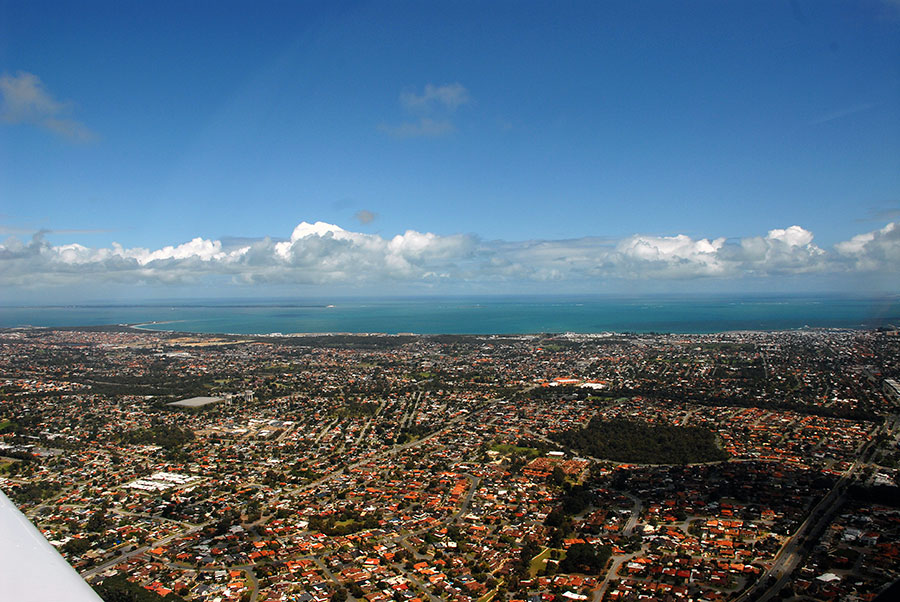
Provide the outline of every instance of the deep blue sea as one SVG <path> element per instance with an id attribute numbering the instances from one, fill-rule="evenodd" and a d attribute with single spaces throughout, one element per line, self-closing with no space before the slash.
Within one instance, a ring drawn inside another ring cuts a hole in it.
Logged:
<path id="1" fill-rule="evenodd" d="M 110 324 L 142 324 L 149 329 L 210 333 L 322 333 L 326 332 L 452 334 L 514 334 L 545 332 L 649 332 L 704 333 L 738 330 L 784 330 L 810 327 L 845 328 L 869 328 L 900 324 L 900 295 L 887 297 L 801 296 L 740 296 L 564 297 L 483 297 L 328 300 L 186 301 L 122 305 L 101 305 L 0 307 L 0 327 L 39 326 L 88 326 Z"/>

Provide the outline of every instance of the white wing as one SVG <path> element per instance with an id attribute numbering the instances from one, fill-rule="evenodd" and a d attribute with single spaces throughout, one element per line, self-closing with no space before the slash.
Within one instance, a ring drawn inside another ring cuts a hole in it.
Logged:
<path id="1" fill-rule="evenodd" d="M 35 602 L 102 602 L 102 600 L 58 552 L 0 490 L 0 595 L 4 600 Z"/>

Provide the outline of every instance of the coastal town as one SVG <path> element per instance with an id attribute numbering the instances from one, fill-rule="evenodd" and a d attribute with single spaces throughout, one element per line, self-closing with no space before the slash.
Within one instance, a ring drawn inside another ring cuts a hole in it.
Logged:
<path id="1" fill-rule="evenodd" d="M 0 330 L 0 487 L 101 597 L 127 591 L 135 599 L 209 602 L 316 601 L 631 601 L 874 600 L 900 578 L 900 333 L 896 330 L 813 329 L 705 334 L 366 335 L 336 334 L 274 336 L 190 334 L 113 326 L 59 329 L 23 328 Z"/>

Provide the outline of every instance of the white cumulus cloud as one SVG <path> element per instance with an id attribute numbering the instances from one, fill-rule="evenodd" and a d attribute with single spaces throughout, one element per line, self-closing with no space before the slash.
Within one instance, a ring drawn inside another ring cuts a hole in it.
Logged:
<path id="1" fill-rule="evenodd" d="M 900 226 L 895 222 L 891 222 L 881 229 L 857 235 L 846 241 L 835 245 L 836 252 L 843 258 L 851 261 L 854 269 L 861 271 L 872 271 L 886 269 L 893 271 L 900 271 Z"/>
<path id="2" fill-rule="evenodd" d="M 722 275 L 728 268 L 718 255 L 725 242 L 725 238 L 719 238 L 712 241 L 705 239 L 695 240 L 685 235 L 680 235 L 669 237 L 660 237 L 636 235 L 618 242 L 613 260 L 617 265 L 625 267 L 630 275 L 645 276 L 689 276 Z"/>
<path id="3" fill-rule="evenodd" d="M 770 230 L 765 237 L 749 237 L 740 240 L 740 249 L 729 250 L 729 259 L 737 261 L 746 272 L 761 274 L 800 273 L 822 271 L 828 268 L 829 258 L 823 250 L 812 243 L 813 234 L 799 226 L 794 225 L 788 228 Z"/>

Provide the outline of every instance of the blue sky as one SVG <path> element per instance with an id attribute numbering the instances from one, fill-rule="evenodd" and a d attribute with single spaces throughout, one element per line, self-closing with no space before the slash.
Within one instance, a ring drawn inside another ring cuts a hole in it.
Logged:
<path id="1" fill-rule="evenodd" d="M 196 294 L 213 290 L 236 295 L 415 292 L 526 292 L 900 290 L 900 150 L 900 4 L 889 0 L 795 2 L 258 2 L 0 2 L 0 280 L 11 301 Z"/>

